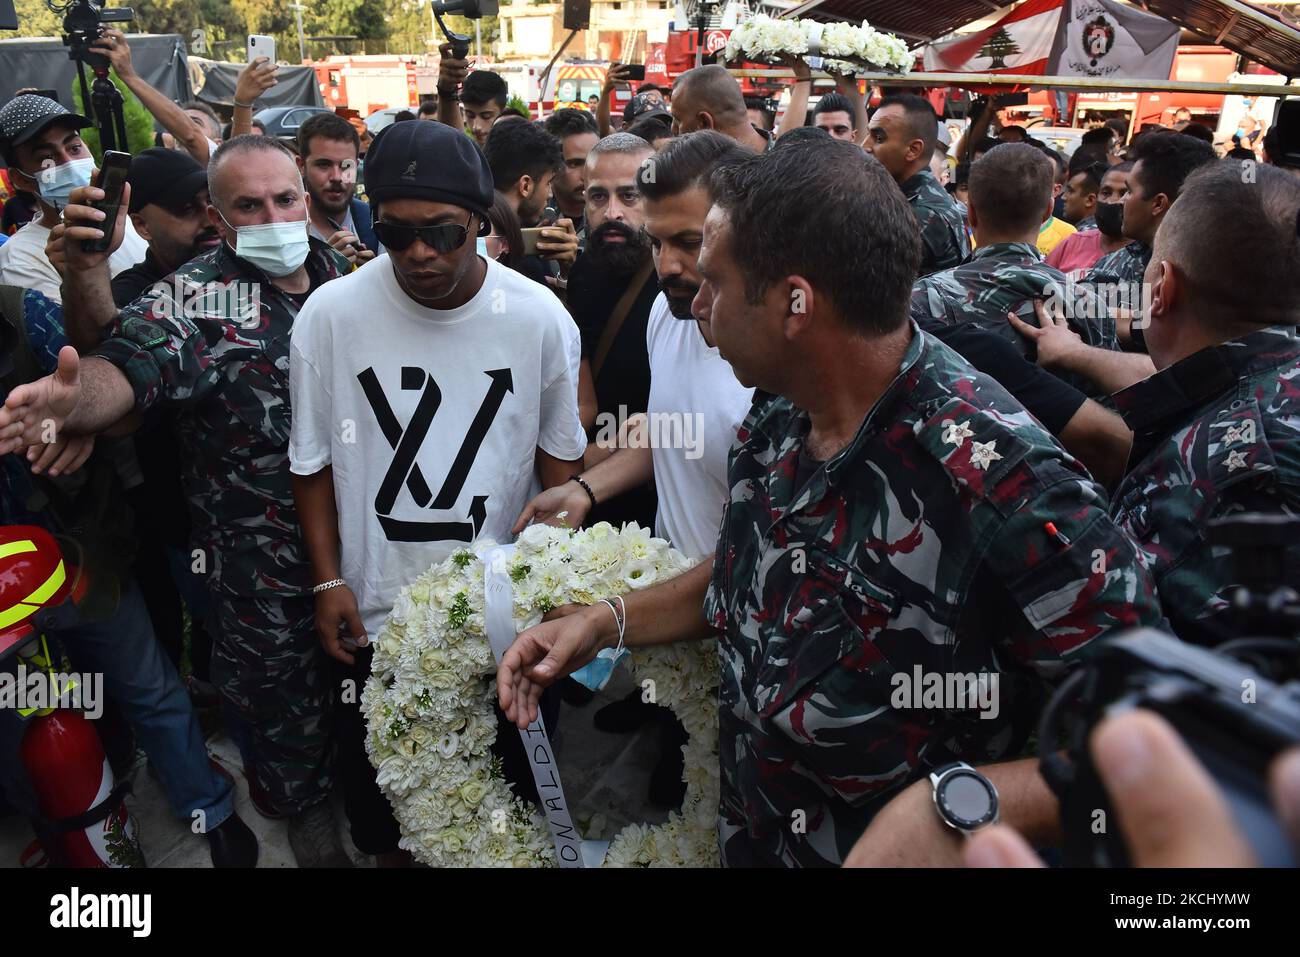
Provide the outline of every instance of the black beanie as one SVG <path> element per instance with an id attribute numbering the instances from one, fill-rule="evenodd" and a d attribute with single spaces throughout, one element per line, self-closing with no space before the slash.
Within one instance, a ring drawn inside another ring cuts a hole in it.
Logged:
<path id="1" fill-rule="evenodd" d="M 372 204 L 397 199 L 423 199 L 459 206 L 486 218 L 494 200 L 493 180 L 488 164 L 474 141 L 464 133 L 436 121 L 418 120 L 392 123 L 376 136 L 365 157 L 364 176 L 366 194 Z"/>

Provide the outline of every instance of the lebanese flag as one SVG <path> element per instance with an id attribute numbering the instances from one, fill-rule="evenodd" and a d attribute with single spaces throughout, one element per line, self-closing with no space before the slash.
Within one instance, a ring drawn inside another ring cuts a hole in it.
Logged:
<path id="1" fill-rule="evenodd" d="M 957 36 L 929 44 L 924 48 L 924 66 L 926 71 L 1046 75 L 1053 42 L 1056 36 L 1065 0 L 1028 0 L 993 24 L 976 33 Z"/>

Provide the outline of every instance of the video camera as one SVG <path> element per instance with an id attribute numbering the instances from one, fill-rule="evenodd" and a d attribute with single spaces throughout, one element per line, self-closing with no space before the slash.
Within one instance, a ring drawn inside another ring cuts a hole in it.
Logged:
<path id="1" fill-rule="evenodd" d="M 133 8 L 127 7 L 105 9 L 93 0 L 76 0 L 60 5 L 47 0 L 47 5 L 53 13 L 62 13 L 63 42 L 69 49 L 70 59 L 85 63 L 93 68 L 108 69 L 109 61 L 101 54 L 90 52 L 89 47 L 102 35 L 104 23 L 125 23 L 134 20 Z"/>
<path id="2" fill-rule="evenodd" d="M 1244 634 L 1285 635 L 1281 637 L 1244 637 L 1210 648 L 1197 647 L 1154 629 L 1139 629 L 1102 642 L 1082 666 L 1063 683 L 1045 709 L 1039 731 L 1041 773 L 1060 801 L 1066 866 L 1121 867 L 1130 864 L 1119 825 L 1088 748 L 1089 736 L 1099 720 L 1140 706 L 1163 716 L 1178 732 L 1215 781 L 1261 866 L 1297 866 L 1289 839 L 1272 806 L 1267 786 L 1268 766 L 1279 753 L 1300 743 L 1300 595 L 1287 583 L 1295 580 L 1296 569 L 1286 568 L 1285 547 L 1300 536 L 1300 521 L 1284 515 L 1241 514 L 1211 522 L 1210 542 L 1230 548 L 1238 586 L 1231 591 L 1228 616 Z M 1065 754 L 1058 751 L 1064 733 Z"/>

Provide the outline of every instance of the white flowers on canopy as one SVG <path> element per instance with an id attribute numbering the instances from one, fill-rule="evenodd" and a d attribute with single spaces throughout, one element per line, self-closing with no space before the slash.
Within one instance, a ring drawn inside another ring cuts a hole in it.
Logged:
<path id="1" fill-rule="evenodd" d="M 904 41 L 896 36 L 876 30 L 865 21 L 859 26 L 841 22 L 823 23 L 809 19 L 777 19 L 760 14 L 741 23 L 731 32 L 724 54 L 725 59 L 775 60 L 781 53 L 802 56 L 813 54 L 832 58 L 825 66 L 838 72 L 875 71 L 909 72 L 915 60 Z"/>
<path id="2" fill-rule="evenodd" d="M 403 833 L 399 845 L 432 866 L 555 866 L 555 852 L 544 821 L 534 809 L 513 794 L 490 750 L 497 734 L 495 662 L 484 631 L 484 554 L 494 545 L 484 542 L 459 551 L 403 589 L 375 645 L 372 672 L 361 697 L 368 728 L 366 748 Z M 672 708 L 690 736 L 684 749 L 687 791 L 681 809 L 659 826 L 632 825 L 616 835 L 607 852 L 605 866 L 717 866 L 716 813 L 718 798 L 716 652 L 712 641 L 665 645 L 633 652 L 631 660 L 637 682 L 653 682 L 656 703 Z M 540 621 L 545 612 L 568 603 L 588 604 L 680 574 L 692 563 L 635 523 L 618 530 L 602 522 L 582 532 L 534 525 L 521 534 L 507 569 L 513 585 L 515 628 L 520 631 Z"/>

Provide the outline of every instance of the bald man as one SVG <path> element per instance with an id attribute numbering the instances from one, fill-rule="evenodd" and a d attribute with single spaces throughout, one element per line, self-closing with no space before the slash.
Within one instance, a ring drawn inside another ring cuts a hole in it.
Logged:
<path id="1" fill-rule="evenodd" d="M 674 84 L 671 105 L 673 135 L 679 135 L 705 129 L 713 129 L 737 141 L 740 145 L 760 154 L 772 148 L 775 142 L 771 134 L 751 123 L 739 83 L 721 65 L 708 65 L 692 69 L 682 74 Z"/>

